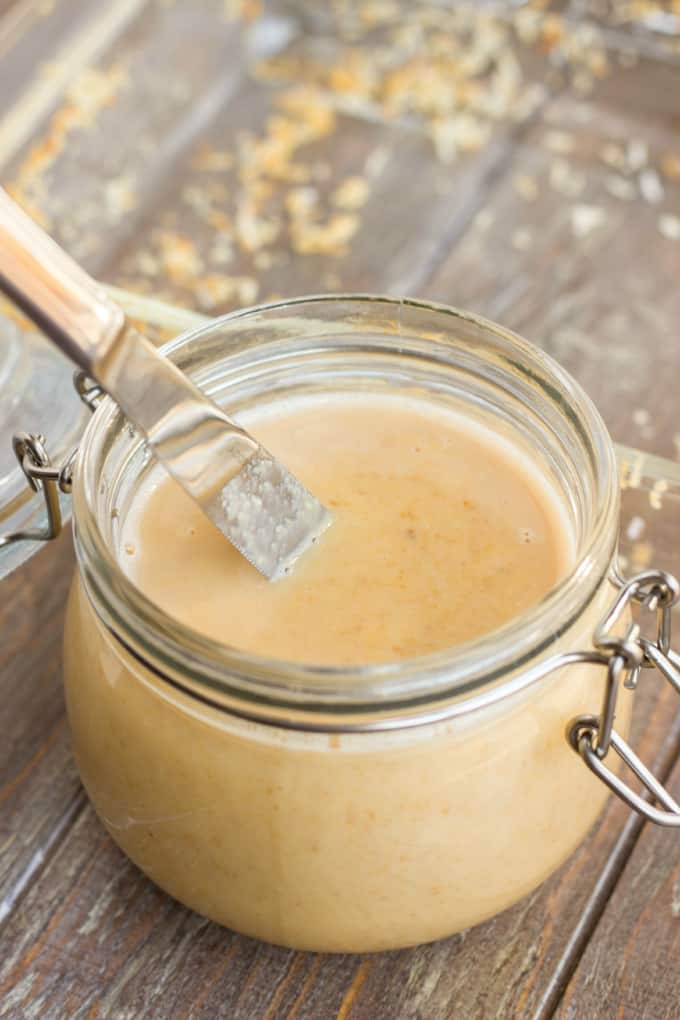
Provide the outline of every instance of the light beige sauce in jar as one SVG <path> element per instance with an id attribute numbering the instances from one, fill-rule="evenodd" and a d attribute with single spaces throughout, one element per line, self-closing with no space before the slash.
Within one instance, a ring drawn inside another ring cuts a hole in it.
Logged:
<path id="1" fill-rule="evenodd" d="M 575 715 L 599 712 L 605 671 L 595 666 L 571 666 L 489 706 L 443 722 L 383 733 L 307 733 L 238 719 L 170 686 L 138 661 L 103 627 L 77 578 L 70 601 L 65 648 L 66 696 L 76 756 L 85 786 L 105 826 L 124 851 L 158 884 L 184 903 L 231 928 L 278 944 L 320 951 L 366 951 L 398 947 L 439 938 L 490 917 L 533 889 L 576 848 L 602 807 L 606 792 L 567 745 L 564 728 Z M 254 413 L 246 423 L 335 510 L 336 524 L 292 578 L 270 585 L 239 559 L 171 483 L 155 472 L 139 489 L 123 524 L 119 557 L 128 575 L 166 611 L 223 642 L 263 653 L 318 663 L 379 662 L 449 647 L 505 623 L 537 601 L 571 566 L 574 545 L 559 497 L 528 456 L 511 442 L 426 401 L 332 396 Z M 605 580 L 588 607 L 551 648 L 551 653 L 589 647 L 593 628 L 613 595 Z M 625 735 L 630 715 L 630 695 L 621 691 L 616 728 Z"/>
<path id="2" fill-rule="evenodd" d="M 123 567 L 145 594 L 170 614 L 219 641 L 258 654 L 307 663 L 346 665 L 403 659 L 454 646 L 500 626 L 535 603 L 570 569 L 573 552 L 568 523 L 556 499 L 528 458 L 512 443 L 462 415 L 414 398 L 339 396 L 280 403 L 245 417 L 245 424 L 334 512 L 333 526 L 291 576 L 272 584 L 262 577 L 229 545 L 178 486 L 158 468 L 137 495 L 122 536 Z"/>

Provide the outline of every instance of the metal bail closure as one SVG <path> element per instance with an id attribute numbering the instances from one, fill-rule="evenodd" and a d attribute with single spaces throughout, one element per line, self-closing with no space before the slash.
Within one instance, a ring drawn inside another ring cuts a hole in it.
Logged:
<path id="1" fill-rule="evenodd" d="M 670 648 L 671 608 L 677 600 L 680 587 L 674 576 L 659 570 L 646 570 L 624 584 L 611 608 L 595 630 L 592 641 L 599 653 L 606 657 L 607 677 L 601 716 L 581 716 L 571 722 L 567 729 L 568 741 L 590 770 L 596 775 L 623 801 L 645 818 L 663 826 L 680 828 L 680 806 L 638 757 L 629 745 L 613 728 L 617 694 L 620 681 L 630 688 L 636 686 L 641 669 L 656 668 L 680 695 L 680 656 Z M 637 603 L 642 611 L 646 610 L 656 614 L 656 635 L 654 641 L 641 637 L 639 621 L 632 621 L 621 636 L 616 635 L 611 631 L 631 603 Z M 614 751 L 641 782 L 650 799 L 633 791 L 629 785 L 615 774 L 603 761 L 611 747 Z"/>
<path id="2" fill-rule="evenodd" d="M 622 800 L 646 819 L 663 826 L 680 828 L 680 806 L 643 763 L 623 738 L 612 730 L 610 740 L 610 746 L 637 777 L 654 800 L 664 807 L 658 808 L 631 789 L 628 784 L 607 767 L 595 751 L 599 721 L 594 715 L 577 718 L 569 727 L 568 738 L 571 745 L 579 754 L 590 770 L 596 775 Z"/>
<path id="3" fill-rule="evenodd" d="M 32 491 L 43 493 L 48 520 L 43 528 L 29 528 L 0 536 L 0 548 L 19 541 L 48 541 L 60 535 L 62 525 L 62 516 L 58 493 L 71 494 L 73 471 L 77 454 L 77 446 L 61 467 L 54 466 L 46 449 L 46 438 L 40 434 L 18 433 L 12 439 L 13 450 Z M 77 372 L 74 377 L 74 385 L 82 401 L 93 413 L 105 392 L 83 372 Z"/>
<path id="4" fill-rule="evenodd" d="M 45 438 L 41 435 L 19 433 L 13 437 L 13 449 L 29 484 L 33 490 L 43 492 L 47 514 L 47 522 L 44 528 L 33 528 L 0 536 L 0 547 L 19 541 L 46 541 L 56 537 L 61 531 L 62 521 L 58 490 L 60 471 L 52 467 L 50 459 L 45 448 Z"/>

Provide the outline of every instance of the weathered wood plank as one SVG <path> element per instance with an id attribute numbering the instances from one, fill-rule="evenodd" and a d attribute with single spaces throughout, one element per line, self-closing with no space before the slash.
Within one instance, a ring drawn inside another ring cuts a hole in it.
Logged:
<path id="1" fill-rule="evenodd" d="M 522 140 L 512 169 L 470 231 L 427 285 L 427 293 L 435 298 L 477 310 L 516 329 L 549 352 L 577 376 L 599 406 L 615 439 L 673 457 L 677 432 L 675 380 L 678 362 L 677 327 L 680 299 L 674 283 L 680 271 L 680 182 L 676 166 L 680 151 L 676 136 L 655 123 L 608 105 L 596 106 L 564 97 L 555 101 L 542 121 Z M 676 96 L 680 83 L 680 67 L 676 74 Z"/>
<path id="2" fill-rule="evenodd" d="M 0 51 L 3 63 L 3 78 L 7 85 L 3 92 L 0 126 L 0 156 L 4 162 L 9 161 L 21 147 L 32 139 L 48 113 L 53 110 L 64 90 L 76 85 L 82 73 L 89 73 L 90 98 L 95 106 L 97 93 L 96 64 L 149 0 L 119 0 L 104 7 L 90 0 L 77 0 L 73 3 L 42 3 L 25 0 L 9 11 L 0 24 Z M 76 103 L 65 108 L 61 128 L 72 129 Z M 54 152 L 49 146 L 39 154 L 38 162 L 44 164 Z"/>
<path id="3" fill-rule="evenodd" d="M 411 63 L 432 60 L 443 37 L 436 27 L 448 12 L 426 5 L 427 31 L 414 50 L 405 40 L 406 28 L 391 14 L 344 39 L 343 19 L 306 34 L 307 27 L 317 23 L 306 5 L 271 5 L 270 31 L 291 37 L 280 53 L 252 64 L 252 76 L 207 126 L 193 154 L 177 164 L 166 194 L 146 208 L 146 216 L 114 262 L 106 261 L 105 272 L 118 283 L 216 313 L 250 301 L 310 292 L 364 289 L 414 290 L 465 227 L 506 158 L 521 125 L 546 93 L 536 89 L 527 69 L 534 52 L 520 46 L 508 27 L 496 22 L 488 36 L 478 32 L 475 45 L 488 48 L 460 84 L 476 91 L 478 111 L 459 112 L 457 96 L 446 94 L 444 74 L 435 85 L 437 100 L 433 111 L 421 97 L 414 101 Z M 461 39 L 470 37 L 470 12 L 460 25 Z"/>
<path id="4" fill-rule="evenodd" d="M 49 92 L 49 86 L 45 87 L 56 70 L 53 63 L 66 41 L 74 35 L 87 31 L 97 8 L 96 0 L 61 0 L 53 4 L 42 4 L 27 0 L 12 3 L 0 5 L 0 58 L 2 62 L 2 91 L 0 95 L 0 120 L 4 120 L 29 83 L 36 84 L 41 77 L 44 90 Z M 7 153 L 4 143 L 0 148 L 0 153 Z M 41 69 L 41 75 L 35 76 L 35 69 Z M 0 139 L 6 139 L 0 126 Z"/>
<path id="5" fill-rule="evenodd" d="M 420 280 L 472 218 L 496 175 L 507 162 L 514 139 L 504 131 L 484 152 L 463 161 L 454 169 L 435 160 L 429 142 L 416 132 L 397 126 L 387 128 L 337 114 L 322 101 L 304 99 L 311 140 L 295 154 L 295 169 L 309 178 L 305 183 L 272 179 L 263 173 L 252 189 L 239 183 L 252 165 L 247 153 L 234 152 L 234 167 L 222 172 L 199 171 L 195 168 L 230 157 L 216 143 L 237 136 L 242 125 L 262 124 L 256 140 L 264 146 L 270 141 L 271 94 L 249 85 L 246 98 L 221 114 L 191 162 L 180 170 L 162 206 L 155 207 L 108 274 L 118 284 L 149 292 L 214 315 L 245 303 L 316 292 L 381 290 L 395 292 L 416 291 Z M 283 105 L 278 121 L 285 119 L 285 105 L 298 102 L 290 89 L 279 97 Z M 250 195 L 260 186 L 269 192 L 266 202 L 258 208 Z M 404 194 L 404 182 L 417 176 L 419 187 Z"/>
<path id="6" fill-rule="evenodd" d="M 248 45 L 241 22 L 222 15 L 223 6 L 212 1 L 197 8 L 146 2 L 137 3 L 130 21 L 122 21 L 103 55 L 96 48 L 107 39 L 96 38 L 92 62 L 87 61 L 89 38 L 83 43 L 76 31 L 65 46 L 58 69 L 65 69 L 52 93 L 52 106 L 45 120 L 38 116 L 33 126 L 33 137 L 15 155 L 9 146 L 0 147 L 2 181 L 22 204 L 49 228 L 53 235 L 94 272 L 136 222 L 140 207 L 158 191 L 164 178 L 171 177 L 173 162 L 202 130 L 206 122 L 227 99 L 245 72 L 246 60 L 267 51 L 267 44 Z M 23 90 L 30 95 L 35 83 L 35 66 Z M 105 12 L 99 4 L 99 17 L 103 20 L 117 10 L 115 6 Z"/>

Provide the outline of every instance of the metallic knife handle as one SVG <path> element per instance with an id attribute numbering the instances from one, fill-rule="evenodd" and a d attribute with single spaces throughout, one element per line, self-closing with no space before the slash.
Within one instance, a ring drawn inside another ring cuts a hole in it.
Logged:
<path id="1" fill-rule="evenodd" d="M 102 287 L 93 280 L 39 227 L 0 189 L 0 289 L 48 336 L 75 362 L 89 373 L 93 373 L 94 366 L 109 353 L 126 324 L 124 313 L 108 296 Z"/>

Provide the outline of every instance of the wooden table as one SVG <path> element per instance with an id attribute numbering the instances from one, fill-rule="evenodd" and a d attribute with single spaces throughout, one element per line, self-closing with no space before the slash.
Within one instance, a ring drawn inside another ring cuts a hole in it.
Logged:
<path id="1" fill-rule="evenodd" d="M 678 3 L 566 2 L 526 4 L 292 0 L 260 4 L 259 0 L 0 0 L 0 178 L 73 254 L 104 280 L 211 314 L 281 295 L 348 290 L 420 295 L 475 309 L 515 328 L 562 360 L 593 395 L 616 439 L 673 457 L 680 451 L 680 33 Z M 680 835 L 642 824 L 614 800 L 577 854 L 533 895 L 485 925 L 431 946 L 363 958 L 292 953 L 234 935 L 183 909 L 151 885 L 110 842 L 84 798 L 70 754 L 60 680 L 60 632 L 73 557 L 67 534 L 3 585 L 0 661 L 0 1018 L 232 1018 L 240 1020 L 415 1020 L 558 1017 L 579 1020 L 678 1020 L 680 1016 Z M 652 678 L 642 685 L 636 710 L 635 745 L 680 796 L 678 698 Z M 656 529 L 653 556 L 660 566 L 676 553 L 672 528 Z M 638 542 L 641 563 L 650 556 L 650 545 Z"/>

